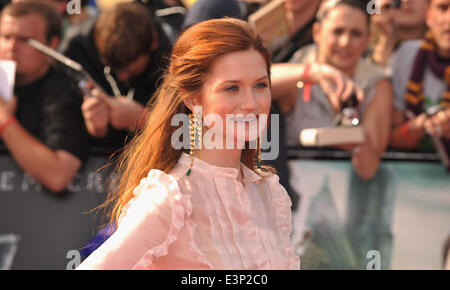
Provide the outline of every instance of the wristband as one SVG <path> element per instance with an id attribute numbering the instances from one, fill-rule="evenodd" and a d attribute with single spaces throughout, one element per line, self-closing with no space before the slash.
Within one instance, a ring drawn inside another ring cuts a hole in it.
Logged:
<path id="1" fill-rule="evenodd" d="M 309 81 L 310 75 L 309 77 L 311 65 L 308 63 L 306 63 L 304 69 L 303 75 L 302 77 L 304 85 L 303 90 L 303 101 L 305 102 L 309 102 L 311 95 L 311 87 L 312 83 L 310 82 Z"/>
<path id="2" fill-rule="evenodd" d="M 401 136 L 404 137 L 407 141 L 411 142 L 415 142 L 416 140 L 416 138 L 415 138 L 410 134 L 408 126 L 408 122 L 405 122 L 405 123 L 401 125 L 400 132 Z"/>
<path id="3" fill-rule="evenodd" d="M 12 116 L 0 126 L 0 134 L 2 134 L 7 128 L 8 127 L 13 123 L 17 121 L 18 120 L 14 117 L 16 116 Z"/>

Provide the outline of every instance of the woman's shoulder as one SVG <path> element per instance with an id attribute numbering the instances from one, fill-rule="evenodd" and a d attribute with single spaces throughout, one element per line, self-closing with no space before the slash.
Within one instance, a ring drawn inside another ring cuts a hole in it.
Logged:
<path id="1" fill-rule="evenodd" d="M 122 210 L 121 218 L 130 214 L 131 213 L 141 215 L 158 215 L 162 216 L 171 215 L 171 213 L 175 208 L 190 212 L 191 209 L 190 196 L 182 193 L 178 184 L 177 177 L 156 169 L 151 169 L 146 177 L 142 178 L 138 186 L 134 189 L 132 198 Z"/>
<path id="2" fill-rule="evenodd" d="M 385 79 L 389 79 L 390 75 L 389 70 L 381 66 L 366 58 L 361 58 L 357 65 L 355 75 L 355 81 L 366 88 L 371 86 L 375 86 L 378 82 Z"/>
<path id="3" fill-rule="evenodd" d="M 146 177 L 142 178 L 138 186 L 135 188 L 134 193 L 135 196 L 138 196 L 144 193 L 151 191 L 155 188 L 161 189 L 164 192 L 168 193 L 172 192 L 176 192 L 178 188 L 177 177 L 158 169 L 151 169 L 148 173 Z"/>
<path id="4" fill-rule="evenodd" d="M 142 269 L 151 268 L 155 259 L 168 254 L 171 244 L 178 239 L 187 219 L 187 215 L 191 213 L 190 196 L 182 195 L 178 187 L 176 179 L 160 170 L 150 170 L 147 176 L 142 179 L 134 191 L 134 195 L 122 210 L 117 229 L 106 242 L 102 245 L 83 262 L 79 269 Z"/>
<path id="5" fill-rule="evenodd" d="M 317 44 L 313 43 L 302 47 L 295 52 L 292 57 L 289 61 L 289 63 L 311 63 L 315 61 L 316 60 L 317 50 Z"/>

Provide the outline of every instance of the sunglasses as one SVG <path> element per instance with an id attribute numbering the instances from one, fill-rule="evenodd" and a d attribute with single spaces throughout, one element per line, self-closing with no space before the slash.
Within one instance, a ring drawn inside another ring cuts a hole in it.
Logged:
<path id="1" fill-rule="evenodd" d="M 388 10 L 389 9 L 397 9 L 401 8 L 402 4 L 402 1 L 400 0 L 394 0 L 390 3 L 388 3 L 382 6 L 382 9 Z"/>

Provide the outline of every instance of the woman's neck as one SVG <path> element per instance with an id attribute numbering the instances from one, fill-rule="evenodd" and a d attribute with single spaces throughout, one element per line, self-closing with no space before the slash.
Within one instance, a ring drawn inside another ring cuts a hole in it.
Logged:
<path id="1" fill-rule="evenodd" d="M 224 167 L 240 169 L 240 166 L 242 150 L 240 149 L 205 149 L 203 148 L 199 157 L 202 160 L 212 165 L 220 167 Z"/>
<path id="2" fill-rule="evenodd" d="M 234 168 L 238 170 L 239 174 L 239 179 L 242 179 L 241 174 L 241 159 L 242 149 L 206 149 L 202 148 L 199 158 L 203 161 L 215 166 L 221 167 Z"/>

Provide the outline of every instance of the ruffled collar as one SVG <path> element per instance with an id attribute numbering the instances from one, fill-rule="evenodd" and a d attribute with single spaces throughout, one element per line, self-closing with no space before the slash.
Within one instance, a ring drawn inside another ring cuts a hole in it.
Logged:
<path id="1" fill-rule="evenodd" d="M 194 156 L 194 160 L 192 170 L 200 172 L 205 175 L 221 177 L 224 177 L 237 180 L 239 172 L 237 168 L 222 167 L 216 166 L 208 163 Z M 262 177 L 252 170 L 247 167 L 241 162 L 241 168 L 243 173 L 244 183 L 257 183 L 261 181 Z M 182 164 L 187 171 L 191 164 L 191 156 L 183 152 L 178 162 L 178 163 Z"/>

